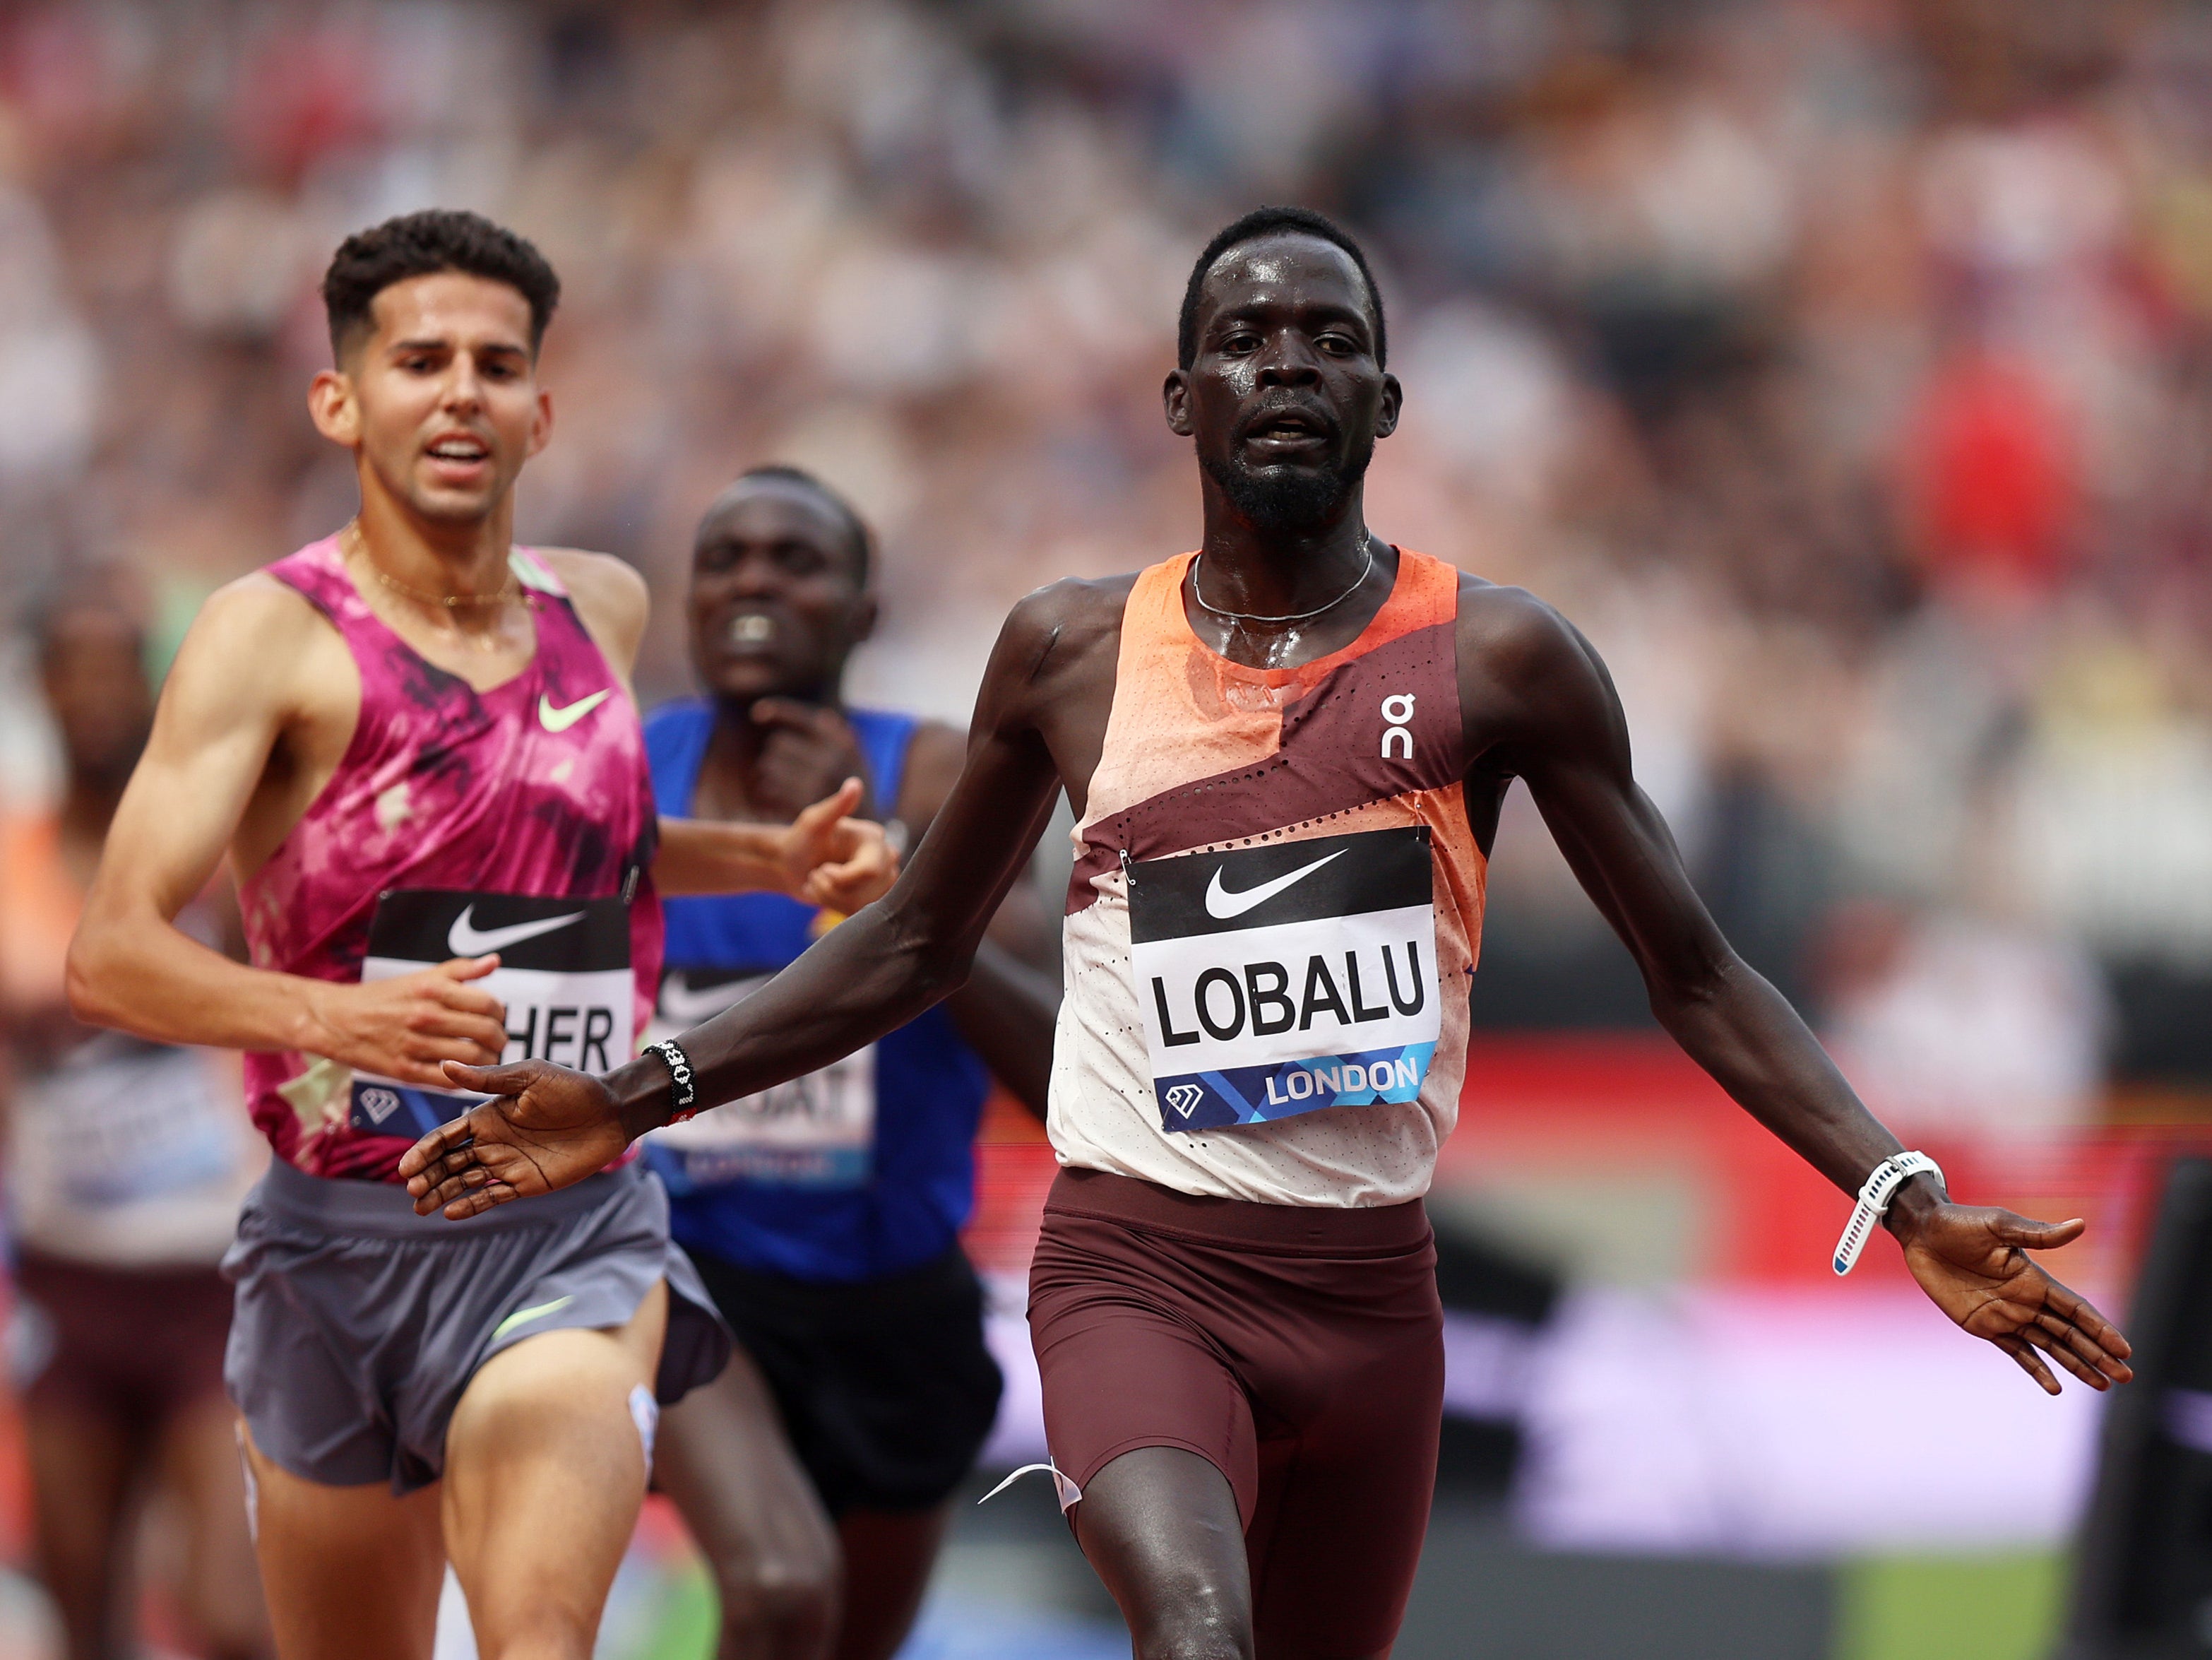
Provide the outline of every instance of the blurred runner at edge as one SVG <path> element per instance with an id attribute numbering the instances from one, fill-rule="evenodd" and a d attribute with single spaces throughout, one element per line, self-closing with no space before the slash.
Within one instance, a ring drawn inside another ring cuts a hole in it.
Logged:
<path id="1" fill-rule="evenodd" d="M 14 1061 L 7 1102 L 7 1180 L 17 1299 L 9 1346 L 22 1406 L 30 1466 L 39 1572 L 58 1611 L 70 1660 L 100 1660 L 137 1651 L 134 1559 L 147 1499 L 160 1492 L 174 1501 L 183 1554 L 174 1591 L 191 1633 L 214 1657 L 265 1656 L 272 1651 L 246 1520 L 243 1482 L 222 1366 L 233 1296 L 217 1269 L 245 1191 L 266 1161 L 237 1102 L 235 1069 L 211 1054 L 81 1026 L 69 1012 L 64 986 L 66 951 L 121 791 L 144 743 L 154 709 L 142 629 L 118 580 L 109 575 L 72 581 L 44 604 L 33 625 L 44 692 L 64 752 L 65 788 L 57 808 L 0 818 L 0 978 Z M 190 904 L 178 921 L 204 944 L 234 950 L 235 919 L 227 890 Z"/>
<path id="2" fill-rule="evenodd" d="M 694 1260 L 740 1346 L 728 1370 L 666 1415 L 657 1472 L 712 1561 L 722 1600 L 724 1660 L 889 1660 L 911 1628 L 942 1539 L 949 1500 L 993 1426 L 1002 1380 L 985 1343 L 983 1291 L 957 1240 L 974 1198 L 973 1141 L 993 1073 L 1042 1118 L 1048 1092 L 1059 982 L 1030 964 L 1054 958 L 1049 919 L 1025 885 L 1005 905 L 964 988 L 945 1003 L 833 1066 L 658 1134 L 648 1154 L 672 1195 L 672 1231 Z M 693 662 L 708 696 L 664 705 L 645 724 L 659 807 L 665 815 L 783 823 L 848 775 L 866 781 L 860 813 L 917 841 L 927 830 L 964 760 L 965 737 L 950 726 L 845 703 L 842 684 L 849 654 L 875 623 L 872 534 L 850 504 L 812 476 L 766 466 L 744 474 L 707 509 L 695 537 L 689 610 Z M 781 894 L 672 899 L 658 1016 L 669 1035 L 736 1003 L 841 919 Z"/>

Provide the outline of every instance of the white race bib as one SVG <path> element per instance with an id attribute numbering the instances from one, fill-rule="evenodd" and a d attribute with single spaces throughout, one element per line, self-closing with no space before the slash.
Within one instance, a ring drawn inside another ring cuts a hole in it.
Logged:
<path id="1" fill-rule="evenodd" d="M 226 1183 L 240 1164 L 239 1111 L 209 1056 L 199 1051 L 142 1043 L 114 1034 L 104 1034 L 86 1043 L 51 1072 L 24 1081 L 18 1092 L 14 1140 L 19 1187 L 71 1207 L 90 1211 L 125 1206 Z"/>
<path id="2" fill-rule="evenodd" d="M 1146 1019 L 1148 1054 L 1164 1130 L 1182 1133 L 1283 1118 L 1336 1105 L 1417 1099 L 1441 1031 L 1429 830 L 1418 825 L 1127 863 L 1135 988 Z"/>
<path id="3" fill-rule="evenodd" d="M 871 1044 L 816 1072 L 702 1112 L 690 1120 L 653 1132 L 651 1141 L 676 1156 L 685 1180 L 701 1187 L 737 1183 L 817 1189 L 850 1189 L 865 1185 L 872 1173 L 876 1095 L 876 1047 Z M 774 976 L 769 974 L 670 970 L 662 980 L 656 1018 L 648 1032 L 648 1041 L 672 1037 L 741 1001 Z"/>
<path id="4" fill-rule="evenodd" d="M 630 966 L 628 907 L 617 897 L 584 899 L 485 894 L 441 890 L 396 890 L 380 896 L 361 976 L 364 983 L 414 973 L 452 958 L 498 953 L 501 966 L 472 983 L 503 1003 L 508 1037 L 501 1063 L 536 1058 L 586 1072 L 604 1073 L 634 1058 L 635 983 Z M 487 1098 L 472 1093 L 428 1089 L 367 1073 L 355 1074 L 350 1122 L 357 1128 L 386 1135 L 420 1136 Z"/>

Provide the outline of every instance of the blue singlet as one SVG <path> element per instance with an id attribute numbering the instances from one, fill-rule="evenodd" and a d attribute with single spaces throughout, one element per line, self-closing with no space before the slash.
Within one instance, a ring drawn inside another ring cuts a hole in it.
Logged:
<path id="1" fill-rule="evenodd" d="M 951 1245 L 973 1208 L 973 1141 L 989 1084 L 988 1071 L 939 1005 L 848 1061 L 744 1103 L 732 1103 L 648 1139 L 647 1155 L 672 1195 L 672 1232 L 684 1246 L 754 1270 L 805 1280 L 851 1282 L 891 1275 L 934 1261 Z M 666 952 L 659 1012 L 667 1029 L 690 1026 L 797 958 L 819 933 L 818 909 L 779 894 L 666 899 Z M 659 708 L 644 724 L 659 812 L 688 817 L 714 717 L 711 704 L 691 699 Z M 896 803 L 916 720 L 907 715 L 848 708 L 878 803 Z"/>

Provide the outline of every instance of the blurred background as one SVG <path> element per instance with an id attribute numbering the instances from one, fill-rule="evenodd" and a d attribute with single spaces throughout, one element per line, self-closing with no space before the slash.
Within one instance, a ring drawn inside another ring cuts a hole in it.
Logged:
<path id="1" fill-rule="evenodd" d="M 1378 532 L 1556 602 L 1606 654 L 1627 704 L 1638 765 L 1724 928 L 1818 1024 L 1871 1103 L 1972 1197 L 2094 1224 L 2055 1271 L 2123 1310 L 2163 1158 L 2212 1116 L 2212 7 L 2151 0 L 792 0 L 787 4 L 86 3 L 0 6 L 0 605 L 15 615 L 64 570 L 112 562 L 136 574 L 166 651 L 211 587 L 335 528 L 353 508 L 350 464 L 313 434 L 303 393 L 328 353 L 315 281 L 343 234 L 416 206 L 476 207 L 535 239 L 566 285 L 543 363 L 559 424 L 520 494 L 522 536 L 615 551 L 647 575 L 657 608 L 638 683 L 647 702 L 688 690 L 677 618 L 692 522 L 719 485 L 753 462 L 796 462 L 851 494 L 883 533 L 885 625 L 858 664 L 862 696 L 962 721 L 1000 617 L 1040 583 L 1149 564 L 1195 540 L 1194 469 L 1158 411 L 1183 278 L 1209 232 L 1261 201 L 1319 206 L 1364 236 L 1382 277 L 1407 417 L 1376 455 L 1367 499 Z M 2084 1390 L 2053 1402 L 1920 1304 L 1886 1245 L 1844 1286 L 1825 1266 L 1846 1209 L 1656 1037 L 1634 975 L 1516 793 L 1498 838 L 1465 1117 L 1439 1176 L 1454 1405 L 1431 1561 L 1401 1655 L 2026 1657 L 2052 1640 L 2099 1425 Z M 1105 1656 L 1127 1646 L 1043 1496 L 1018 1487 L 963 1529 L 914 1654 Z M 992 1456 L 1003 1470 L 1041 1449 L 1018 1288 L 1050 1155 L 1012 1110 L 992 1115 L 972 1250 L 998 1280 L 1010 1400 Z M 653 1511 L 609 1616 L 608 1655 L 702 1654 L 708 1595 L 673 1519 Z M 55 788 L 55 751 L 21 642 L 0 662 L 0 795 L 34 804 Z M 21 1574 L 0 1589 L 0 1653 L 48 1654 L 52 1620 Z M 21 1473 L 1 1479 L 0 1541 L 25 1560 Z M 148 1596 L 149 1640 L 183 1651 L 159 1593 Z"/>

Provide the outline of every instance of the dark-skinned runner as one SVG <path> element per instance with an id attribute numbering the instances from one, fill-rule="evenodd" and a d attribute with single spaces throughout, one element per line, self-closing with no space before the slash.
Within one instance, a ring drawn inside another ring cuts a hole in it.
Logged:
<path id="1" fill-rule="evenodd" d="M 647 1140 L 648 1158 L 672 1193 L 672 1227 L 738 1340 L 730 1366 L 664 1415 L 655 1471 L 708 1559 L 720 1597 L 723 1660 L 890 1660 L 911 1629 L 943 1537 L 951 1497 L 994 1423 L 1002 1380 L 985 1341 L 983 1291 L 958 1242 L 975 1199 L 974 1139 L 994 1073 L 1041 1118 L 1045 1110 L 1058 982 L 1030 964 L 1052 959 L 1048 918 L 1024 883 L 981 946 L 969 982 L 944 1004 L 828 1068 L 711 1110 Z M 707 696 L 665 704 L 646 719 L 646 740 L 660 809 L 670 816 L 781 825 L 854 776 L 867 789 L 858 811 L 906 840 L 923 836 L 960 774 L 967 745 L 951 726 L 847 702 L 847 660 L 876 623 L 874 537 L 850 503 L 817 477 L 786 466 L 762 466 L 740 476 L 708 506 L 694 534 L 688 607 L 692 665 Z M 677 1031 L 740 1000 L 840 921 L 836 913 L 781 894 L 672 898 L 655 1033 Z"/>
<path id="2" fill-rule="evenodd" d="M 1380 540 L 1365 526 L 1361 483 L 1373 447 L 1400 419 L 1381 300 L 1354 240 L 1302 210 L 1261 210 L 1218 234 L 1194 265 L 1164 404 L 1170 429 L 1194 441 L 1203 507 L 1202 548 L 1130 578 L 1056 582 L 1013 609 L 988 662 L 963 775 L 899 883 L 741 1007 L 601 1078 L 539 1065 L 453 1073 L 498 1098 L 420 1141 L 404 1163 L 418 1207 L 459 1218 L 577 1179 L 673 1115 L 822 1067 L 951 991 L 1060 785 L 1079 815 L 1048 1128 L 1061 1163 L 1032 1270 L 1030 1311 L 1055 1476 L 1079 1540 L 1146 1657 L 1344 1659 L 1388 1653 L 1411 1584 L 1431 1494 L 1443 1371 L 1431 1240 L 1419 1203 L 1459 1102 L 1484 860 L 1509 785 L 1522 780 L 1578 879 L 1637 958 L 1661 1025 L 1743 1106 L 1844 1192 L 1887 1198 L 1881 1219 L 1929 1298 L 2056 1394 L 2057 1369 L 2099 1389 L 2130 1377 L 2124 1338 L 2027 1254 L 2069 1243 L 2083 1229 L 1957 1203 L 1861 1104 L 1793 1009 L 1727 945 L 1694 892 L 1663 821 L 1634 780 L 1622 708 L 1596 652 L 1548 605 Z"/>

